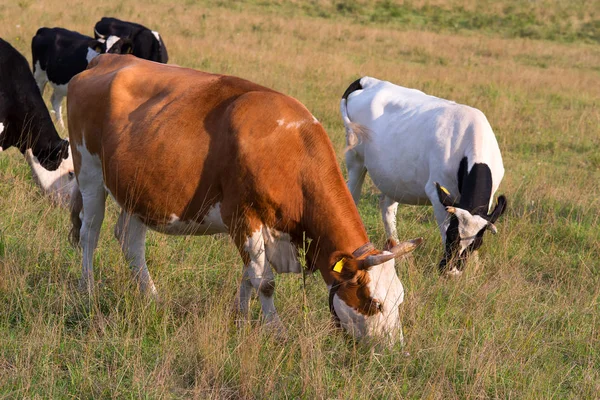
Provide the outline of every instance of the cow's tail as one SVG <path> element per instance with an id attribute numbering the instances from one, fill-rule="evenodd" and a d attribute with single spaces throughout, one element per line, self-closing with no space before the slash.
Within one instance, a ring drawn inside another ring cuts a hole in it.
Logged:
<path id="1" fill-rule="evenodd" d="M 344 152 L 351 150 L 364 141 L 369 139 L 370 133 L 368 129 L 363 125 L 351 121 L 351 120 L 348 114 L 347 106 L 347 102 L 349 94 L 357 90 L 363 90 L 359 79 L 352 83 L 347 89 L 343 95 L 340 104 L 340 110 L 346 133 L 346 147 Z"/>
<path id="2" fill-rule="evenodd" d="M 69 235 L 69 241 L 74 247 L 78 247 L 80 242 L 80 232 L 82 224 L 81 216 L 83 209 L 83 203 L 82 196 L 77 183 L 76 183 L 72 190 L 71 196 L 70 213 L 70 217 L 72 225 Z"/>

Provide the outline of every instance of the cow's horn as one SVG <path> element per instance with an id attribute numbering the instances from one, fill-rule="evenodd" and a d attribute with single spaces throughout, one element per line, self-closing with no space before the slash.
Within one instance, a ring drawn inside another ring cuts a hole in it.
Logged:
<path id="1" fill-rule="evenodd" d="M 497 229 L 493 223 L 489 222 L 488 221 L 487 228 L 487 229 L 491 231 L 493 234 L 497 234 Z"/>
<path id="2" fill-rule="evenodd" d="M 423 237 L 403 242 L 395 246 L 390 250 L 391 254 L 386 254 L 372 255 L 365 258 L 363 265 L 365 269 L 373 266 L 378 265 L 390 260 L 411 252 L 418 246 L 423 242 Z"/>

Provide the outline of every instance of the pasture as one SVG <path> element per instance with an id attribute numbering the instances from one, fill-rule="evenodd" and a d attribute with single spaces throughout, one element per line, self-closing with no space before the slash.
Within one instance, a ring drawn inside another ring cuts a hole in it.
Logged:
<path id="1" fill-rule="evenodd" d="M 10 398 L 410 398 L 596 398 L 600 392 L 600 129 L 600 61 L 598 1 L 565 3 L 557 0 L 535 2 L 448 0 L 400 2 L 332 1 L 165 1 L 132 2 L 86 1 L 38 2 L 22 0 L 0 4 L 1 36 L 31 60 L 30 40 L 40 26 L 60 26 L 90 35 L 95 22 L 105 15 L 138 22 L 160 32 L 169 51 L 170 63 L 245 78 L 298 98 L 324 124 L 343 166 L 344 131 L 339 112 L 339 99 L 349 83 L 366 74 L 482 109 L 490 121 L 503 153 L 506 174 L 498 192 L 508 198 L 508 211 L 497 223 L 498 235 L 486 235 L 478 271 L 470 266 L 459 280 L 440 279 L 436 268 L 443 251 L 431 207 L 398 207 L 399 238 L 425 237 L 425 242 L 409 260 L 396 262 L 407 295 L 401 309 L 406 346 L 378 352 L 333 329 L 327 301 L 327 289 L 320 276 L 277 275 L 275 303 L 289 336 L 279 340 L 260 324 L 260 304 L 253 302 L 253 322 L 237 327 L 231 310 L 241 274 L 241 259 L 228 237 L 171 237 L 149 232 L 147 244 L 147 261 L 161 298 L 157 304 L 138 295 L 112 231 L 118 208 L 110 201 L 95 260 L 96 296 L 89 297 L 77 291 L 82 255 L 66 241 L 70 225 L 67 210 L 52 206 L 35 187 L 24 158 L 14 148 L 0 155 L 0 398 Z M 375 187 L 367 180 L 359 210 L 373 243 L 380 248 L 385 240 Z"/>

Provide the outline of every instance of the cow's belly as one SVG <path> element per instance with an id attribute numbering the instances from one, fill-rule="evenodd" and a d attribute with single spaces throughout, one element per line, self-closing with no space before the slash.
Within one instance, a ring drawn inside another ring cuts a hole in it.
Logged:
<path id="1" fill-rule="evenodd" d="M 377 143 L 372 143 L 365 152 L 365 165 L 373 182 L 379 190 L 387 196 L 403 204 L 421 205 L 430 203 L 425 190 L 427 183 L 430 179 L 429 154 L 418 146 L 410 146 L 410 140 L 405 140 L 406 145 L 402 145 L 403 141 L 399 141 L 395 143 L 388 143 L 384 141 Z"/>
<path id="2" fill-rule="evenodd" d="M 192 220 L 183 220 L 174 213 L 171 214 L 168 222 L 161 224 L 146 221 L 146 225 L 151 229 L 165 234 L 174 235 L 209 235 L 229 232 L 228 228 L 222 219 L 220 209 L 220 203 L 215 203 L 207 212 L 200 221 Z"/>

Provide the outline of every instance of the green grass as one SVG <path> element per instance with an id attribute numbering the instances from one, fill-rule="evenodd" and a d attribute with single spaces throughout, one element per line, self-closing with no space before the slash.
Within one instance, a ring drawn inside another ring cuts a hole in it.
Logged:
<path id="1" fill-rule="evenodd" d="M 471 266 L 460 280 L 440 279 L 435 270 L 442 251 L 431 208 L 400 206 L 397 224 L 401 238 L 424 236 L 425 242 L 412 259 L 396 264 L 407 293 L 401 316 L 407 343 L 405 349 L 375 350 L 331 329 L 326 288 L 319 275 L 309 276 L 304 287 L 300 276 L 277 276 L 275 303 L 288 332 L 287 341 L 277 340 L 260 323 L 260 304 L 253 302 L 251 322 L 238 327 L 231 311 L 241 272 L 241 260 L 227 237 L 179 238 L 149 233 L 146 249 L 149 267 L 161 296 L 160 302 L 149 301 L 138 295 L 112 232 L 118 210 L 111 201 L 95 260 L 96 294 L 91 299 L 76 290 L 82 256 L 67 243 L 69 222 L 66 210 L 51 206 L 35 187 L 23 157 L 13 149 L 0 156 L 0 397 L 5 398 L 190 398 L 596 398 L 600 390 L 600 271 L 599 190 L 600 54 L 597 41 L 578 32 L 598 17 L 594 3 L 553 1 L 503 2 L 442 0 L 427 2 L 236 1 L 219 3 L 150 1 L 144 4 L 66 0 L 58 6 L 29 1 L 0 5 L 3 37 L 29 57 L 29 41 L 39 26 L 61 26 L 91 34 L 94 22 L 106 14 L 139 21 L 161 32 L 173 63 L 214 72 L 235 74 L 289 94 L 301 100 L 327 128 L 342 165 L 345 133 L 339 116 L 339 98 L 349 83 L 361 75 L 371 75 L 477 107 L 487 114 L 502 151 L 507 174 L 500 188 L 510 201 L 507 214 L 497 223 L 499 234 L 486 236 L 479 271 Z M 372 241 L 381 247 L 384 239 L 376 189 L 368 179 L 359 210 Z M 539 36 L 518 33 L 533 26 Z"/>

